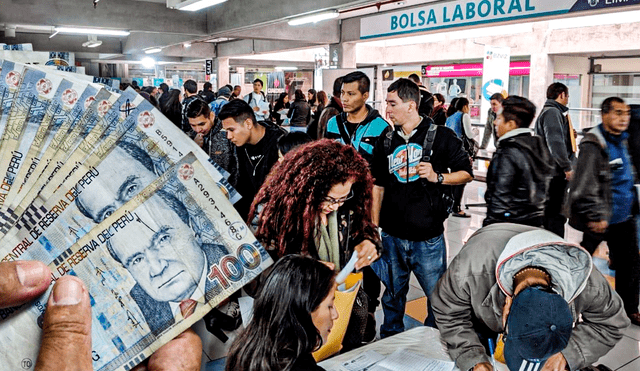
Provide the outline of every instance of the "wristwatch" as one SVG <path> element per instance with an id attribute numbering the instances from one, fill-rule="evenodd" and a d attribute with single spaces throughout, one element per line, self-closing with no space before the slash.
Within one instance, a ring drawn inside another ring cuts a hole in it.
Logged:
<path id="1" fill-rule="evenodd" d="M 442 173 L 436 173 L 437 175 L 437 184 L 442 184 L 444 180 L 444 177 Z"/>

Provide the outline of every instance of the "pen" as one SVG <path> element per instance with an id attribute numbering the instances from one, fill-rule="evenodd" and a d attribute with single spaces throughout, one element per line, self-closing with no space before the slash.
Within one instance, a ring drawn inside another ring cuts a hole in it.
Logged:
<path id="1" fill-rule="evenodd" d="M 490 355 L 491 357 L 491 361 L 492 367 L 494 371 L 496 370 L 494 352 L 495 352 L 495 348 L 494 341 L 492 338 L 489 338 L 488 341 Z"/>

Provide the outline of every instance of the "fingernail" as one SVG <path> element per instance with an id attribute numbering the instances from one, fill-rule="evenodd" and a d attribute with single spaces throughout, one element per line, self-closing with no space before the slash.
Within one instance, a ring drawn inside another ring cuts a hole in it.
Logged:
<path id="1" fill-rule="evenodd" d="M 18 279 L 20 283 L 23 287 L 30 287 L 28 288 L 39 286 L 42 284 L 42 278 L 48 276 L 46 271 L 47 269 L 45 265 L 39 262 L 35 261 L 18 261 L 16 265 L 16 271 Z"/>
<path id="2" fill-rule="evenodd" d="M 53 289 L 53 305 L 75 305 L 80 303 L 84 296 L 84 285 L 79 279 L 71 276 L 65 277 L 58 280 Z"/>

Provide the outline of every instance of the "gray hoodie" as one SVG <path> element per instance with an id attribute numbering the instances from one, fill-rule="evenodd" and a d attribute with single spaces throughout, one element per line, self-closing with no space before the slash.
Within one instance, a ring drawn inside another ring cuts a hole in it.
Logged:
<path id="1" fill-rule="evenodd" d="M 514 274 L 526 266 L 537 266 L 545 268 L 551 274 L 553 287 L 570 305 L 575 326 L 568 345 L 562 352 L 571 370 L 577 370 L 594 362 L 611 349 L 622 337 L 622 329 L 630 325 L 621 300 L 598 270 L 593 270 L 590 254 L 579 246 L 568 243 L 550 232 L 527 226 L 505 223 L 497 223 L 481 229 L 473 235 L 452 262 L 437 286 L 432 296 L 432 304 L 443 341 L 447 344 L 450 355 L 460 369 L 465 371 L 482 362 L 490 361 L 473 327 L 472 319 L 484 323 L 491 331 L 503 333 L 502 314 L 506 296 L 512 294 L 512 283 Z"/>

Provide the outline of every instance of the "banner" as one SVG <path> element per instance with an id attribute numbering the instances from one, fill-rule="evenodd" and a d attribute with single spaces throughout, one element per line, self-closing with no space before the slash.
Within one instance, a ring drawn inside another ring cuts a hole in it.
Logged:
<path id="1" fill-rule="evenodd" d="M 490 106 L 490 96 L 496 93 L 501 93 L 506 97 L 508 93 L 508 88 L 510 65 L 510 47 L 497 47 L 486 45 L 484 54 L 481 108 L 481 124 L 486 123 Z"/>
<path id="2" fill-rule="evenodd" d="M 427 5 L 360 18 L 360 38 L 363 39 L 465 26 L 501 22 L 518 19 L 527 19 L 562 14 L 620 7 L 640 4 L 640 0 L 496 0 L 457 0 L 445 2 L 439 2 L 433 5 Z"/>

